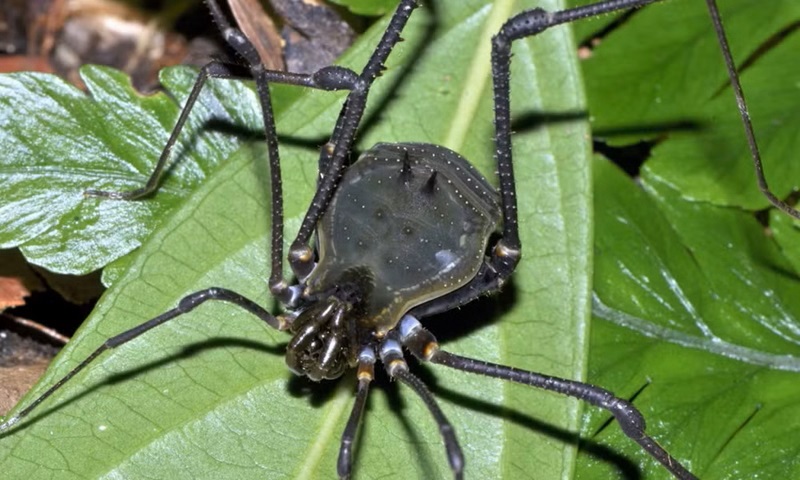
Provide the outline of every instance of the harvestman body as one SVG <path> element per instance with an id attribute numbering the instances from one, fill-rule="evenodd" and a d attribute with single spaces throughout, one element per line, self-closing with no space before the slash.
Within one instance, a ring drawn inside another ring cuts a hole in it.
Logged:
<path id="1" fill-rule="evenodd" d="M 521 13 L 508 21 L 494 39 L 492 54 L 496 135 L 495 140 L 500 189 L 496 191 L 463 157 L 440 146 L 413 143 L 379 144 L 367 151 L 349 168 L 347 162 L 371 87 L 416 5 L 415 0 L 402 0 L 364 70 L 360 74 L 342 67 L 326 67 L 311 75 L 266 71 L 249 41 L 229 23 L 215 1 L 207 2 L 228 43 L 247 61 L 256 84 L 264 117 L 272 184 L 272 269 L 269 289 L 286 306 L 287 314 L 275 316 L 241 295 L 223 288 L 210 288 L 185 296 L 177 307 L 133 329 L 113 337 L 36 400 L 0 425 L 0 431 L 9 429 L 104 351 L 115 348 L 211 299 L 230 302 L 252 313 L 271 327 L 292 333 L 285 360 L 291 369 L 314 380 L 337 378 L 356 367 L 358 380 L 356 400 L 342 438 L 338 466 L 339 477 L 349 478 L 352 469 L 354 445 L 378 356 L 391 377 L 411 387 L 424 402 L 439 426 L 454 477 L 463 478 L 464 459 L 453 429 L 426 386 L 408 370 L 401 347 L 406 347 L 418 359 L 569 395 L 611 412 L 624 432 L 679 479 L 695 478 L 688 470 L 645 433 L 644 418 L 632 404 L 599 387 L 454 355 L 441 349 L 433 335 L 422 327 L 417 319 L 449 310 L 499 289 L 517 267 L 521 248 L 517 228 L 516 193 L 511 159 L 509 85 L 510 48 L 513 40 L 529 37 L 555 25 L 616 10 L 647 4 L 653 0 L 618 0 L 552 13 L 537 9 Z M 291 284 L 282 278 L 283 246 L 283 207 L 278 151 L 268 84 L 274 82 L 350 92 L 332 135 L 320 155 L 321 181 L 288 257 L 298 283 Z M 87 195 L 123 199 L 136 199 L 155 190 L 176 139 L 208 77 L 234 77 L 225 64 L 213 63 L 204 67 L 152 176 L 146 187 L 132 192 L 87 191 Z M 309 240 L 317 233 L 316 259 Z M 734 90 L 741 92 L 734 77 Z"/>
<path id="2" fill-rule="evenodd" d="M 345 173 L 327 211 L 318 224 L 318 263 L 305 281 L 303 296 L 318 303 L 314 307 L 299 310 L 298 316 L 291 320 L 292 330 L 300 332 L 290 344 L 286 362 L 296 372 L 312 379 L 337 378 L 347 369 L 354 367 L 360 346 L 385 338 L 405 314 L 417 306 L 455 291 L 474 278 L 482 264 L 489 235 L 496 230 L 500 217 L 499 196 L 492 186 L 464 159 L 454 152 L 439 146 L 422 144 L 379 144 L 363 154 Z M 318 332 L 326 311 L 335 320 Z M 386 242 L 386 237 L 403 239 L 400 243 Z"/>

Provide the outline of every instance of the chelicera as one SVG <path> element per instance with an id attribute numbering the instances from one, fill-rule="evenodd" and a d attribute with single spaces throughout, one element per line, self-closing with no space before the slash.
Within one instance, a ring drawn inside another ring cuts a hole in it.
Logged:
<path id="1" fill-rule="evenodd" d="M 272 237 L 270 291 L 286 308 L 286 313 L 277 316 L 237 293 L 223 288 L 207 288 L 184 297 L 177 307 L 108 340 L 46 392 L 0 426 L 0 430 L 8 430 L 105 351 L 113 349 L 211 300 L 226 301 L 250 312 L 271 327 L 292 334 L 285 360 L 292 370 L 313 380 L 336 379 L 355 368 L 358 380 L 356 397 L 339 448 L 338 476 L 349 479 L 353 468 L 354 445 L 378 358 L 391 377 L 411 387 L 430 410 L 443 436 L 447 457 L 455 478 L 463 478 L 465 461 L 453 428 L 422 381 L 410 371 L 404 357 L 403 346 L 420 360 L 540 388 L 580 399 L 612 413 L 625 433 L 678 479 L 695 477 L 645 432 L 644 418 L 630 402 L 596 386 L 455 355 L 442 349 L 433 335 L 420 325 L 419 319 L 455 308 L 501 288 L 520 260 L 521 250 L 517 224 L 516 189 L 512 167 L 509 83 L 510 48 L 514 40 L 531 36 L 555 25 L 616 10 L 644 5 L 649 0 L 617 0 L 553 13 L 535 9 L 513 16 L 498 33 L 492 45 L 496 137 L 495 159 L 500 184 L 497 190 L 460 155 L 443 147 L 418 143 L 379 144 L 363 153 L 350 167 L 348 161 L 371 87 L 396 43 L 417 2 L 402 0 L 362 73 L 342 67 L 326 67 L 310 75 L 266 71 L 250 41 L 229 23 L 215 0 L 207 1 L 226 41 L 245 59 L 255 80 L 265 124 L 272 190 Z M 287 258 L 297 280 L 293 283 L 283 277 L 283 201 L 277 140 L 269 89 L 270 83 L 283 83 L 325 90 L 346 90 L 350 92 L 328 143 L 321 149 L 319 185 Z M 89 196 L 134 200 L 155 191 L 171 150 L 207 78 L 234 78 L 234 72 L 224 63 L 212 63 L 204 67 L 147 186 L 131 192 L 87 191 Z M 379 242 L 383 236 L 395 239 L 390 245 Z"/>

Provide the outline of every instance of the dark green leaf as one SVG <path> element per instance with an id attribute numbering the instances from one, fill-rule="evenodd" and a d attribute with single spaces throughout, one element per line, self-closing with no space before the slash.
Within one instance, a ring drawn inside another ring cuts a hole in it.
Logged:
<path id="1" fill-rule="evenodd" d="M 595 314 L 606 321 L 593 323 L 590 378 L 624 395 L 636 395 L 636 403 L 656 427 L 672 433 L 665 444 L 680 458 L 686 459 L 701 478 L 796 478 L 800 472 L 795 459 L 799 450 L 792 439 L 800 413 L 800 395 L 796 386 L 800 364 L 800 285 L 799 276 L 761 225 L 747 212 L 686 201 L 668 185 L 659 184 L 648 194 L 605 162 L 596 166 Z M 604 444 L 619 436 L 618 430 L 603 426 L 608 416 L 592 412 L 583 432 Z M 604 479 L 600 464 L 589 458 L 581 466 L 581 476 Z M 625 445 L 623 450 L 641 457 L 635 448 Z"/>
<path id="2" fill-rule="evenodd" d="M 685 459 L 700 478 L 797 478 L 797 451 L 792 433 L 797 427 L 800 392 L 796 387 L 800 365 L 800 284 L 798 277 L 797 225 L 782 214 L 770 211 L 768 229 L 750 212 L 686 201 L 693 198 L 750 208 L 763 208 L 768 204 L 757 189 L 753 168 L 703 2 L 673 2 L 641 10 L 600 42 L 586 68 L 591 112 L 599 133 L 618 145 L 644 138 L 660 142 L 641 172 L 647 194 L 606 164 L 596 167 L 595 314 L 604 321 L 593 322 L 589 379 L 626 397 L 634 396 L 658 439 L 678 458 Z M 800 177 L 794 162 L 798 129 L 797 106 L 796 35 L 777 34 L 800 19 L 796 1 L 760 3 L 731 1 L 720 2 L 735 58 L 748 58 L 743 76 L 769 179 L 779 197 L 788 194 Z M 596 445 L 616 444 L 629 457 L 644 458 L 613 426 L 607 425 L 608 415 L 591 410 L 583 427 L 584 437 L 591 439 L 577 471 L 580 478 L 609 478 L 614 467 L 598 460 Z M 662 471 L 654 471 L 656 478 L 669 477 Z"/>
<path id="3" fill-rule="evenodd" d="M 596 133 L 616 144 L 636 137 L 664 141 L 653 151 L 653 159 L 643 170 L 644 181 L 662 181 L 678 187 L 684 197 L 752 209 L 767 208 L 768 202 L 756 187 L 752 162 L 717 42 L 712 33 L 709 17 L 703 1 L 672 1 L 636 12 L 620 28 L 604 38 L 585 65 L 588 94 Z M 800 163 L 791 161 L 800 149 L 800 139 L 796 128 L 800 103 L 795 79 L 800 78 L 800 65 L 796 60 L 800 39 L 795 30 L 800 15 L 800 2 L 789 0 L 754 2 L 747 0 L 727 0 L 719 2 L 734 58 L 742 70 L 742 82 L 750 104 L 754 124 L 761 146 L 768 180 L 777 196 L 782 198 L 800 185 Z"/>
<path id="4" fill-rule="evenodd" d="M 332 0 L 332 2 L 346 7 L 354 13 L 361 15 L 381 15 L 392 11 L 397 4 L 397 0 Z"/>

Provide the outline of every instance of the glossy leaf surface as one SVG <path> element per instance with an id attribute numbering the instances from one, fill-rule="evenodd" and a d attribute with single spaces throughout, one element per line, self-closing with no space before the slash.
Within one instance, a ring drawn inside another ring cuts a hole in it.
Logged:
<path id="1" fill-rule="evenodd" d="M 799 473 L 791 432 L 797 427 L 800 314 L 797 249 L 793 247 L 798 227 L 782 214 L 757 215 L 740 209 L 715 207 L 697 200 L 752 209 L 768 205 L 758 190 L 734 103 L 703 2 L 670 2 L 638 11 L 600 41 L 587 64 L 587 90 L 596 133 L 617 146 L 647 138 L 657 144 L 642 170 L 643 191 L 612 167 L 601 163 L 596 172 L 595 315 L 605 321 L 593 321 L 589 379 L 626 396 L 633 396 L 650 423 L 673 433 L 666 444 L 677 457 L 687 460 L 700 478 L 795 478 Z M 785 196 L 798 182 L 793 144 L 797 141 L 796 41 L 796 23 L 800 15 L 796 1 L 757 3 L 735 1 L 719 2 L 751 108 L 768 178 L 778 196 Z M 584 437 L 593 439 L 584 450 L 594 452 L 594 441 L 604 445 L 622 436 L 604 423 L 608 417 L 592 411 L 583 427 Z M 614 473 L 591 455 L 583 455 L 577 472 L 580 478 L 606 478 Z M 636 448 L 620 442 L 627 454 L 642 458 Z M 587 21 L 581 32 L 601 30 Z M 668 478 L 662 471 L 655 478 Z"/>
<path id="2" fill-rule="evenodd" d="M 653 158 L 643 169 L 644 182 L 665 182 L 678 188 L 683 197 L 717 204 L 737 206 L 752 210 L 767 208 L 767 199 L 757 190 L 752 162 L 718 45 L 703 1 L 672 1 L 636 12 L 624 21 L 624 26 L 603 39 L 590 60 L 586 62 L 587 94 L 591 104 L 595 134 L 616 143 L 643 138 L 656 140 Z M 800 37 L 796 34 L 800 3 L 790 0 L 755 2 L 747 0 L 725 0 L 718 2 L 735 61 L 740 67 L 742 84 L 748 99 L 752 118 L 761 147 L 767 178 L 777 197 L 783 198 L 800 186 L 800 163 L 792 161 L 800 147 L 797 127 L 800 104 L 796 80 L 800 75 L 796 54 Z"/>

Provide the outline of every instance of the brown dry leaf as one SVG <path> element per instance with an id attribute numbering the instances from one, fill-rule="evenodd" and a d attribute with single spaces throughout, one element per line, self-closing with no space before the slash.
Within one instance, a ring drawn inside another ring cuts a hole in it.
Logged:
<path id="1" fill-rule="evenodd" d="M 152 91 L 158 84 L 158 71 L 165 66 L 178 63 L 186 56 L 187 50 L 186 40 L 180 35 L 169 31 L 169 18 L 163 18 L 130 5 L 112 0 L 70 0 L 66 2 L 55 2 L 52 13 L 56 27 L 48 26 L 47 31 L 57 28 L 57 35 L 49 35 L 53 40 L 43 46 L 52 53 L 52 61 L 57 72 L 78 86 L 83 85 L 77 73 L 80 66 L 89 63 L 108 65 L 122 70 L 129 74 L 139 90 Z"/>
<path id="2" fill-rule="evenodd" d="M 26 365 L 22 365 L 5 368 L 0 368 L 0 415 L 5 415 L 37 381 L 44 372 L 49 364 L 49 359 L 42 359 Z"/>
<path id="3" fill-rule="evenodd" d="M 42 56 L 20 55 L 0 56 L 0 73 L 5 73 L 25 71 L 32 71 L 52 73 L 53 69 L 48 59 Z"/>
<path id="4" fill-rule="evenodd" d="M 263 9 L 257 0 L 229 0 L 228 4 L 239 28 L 252 43 L 258 52 L 261 60 L 267 69 L 283 71 L 285 69 L 283 59 L 282 46 L 283 42 L 275 24 Z"/>
<path id="5" fill-rule="evenodd" d="M 12 307 L 21 306 L 25 304 L 24 298 L 30 295 L 30 291 L 24 286 L 22 279 L 15 277 L 0 277 L 0 310 Z"/>
<path id="6" fill-rule="evenodd" d="M 52 359 L 59 349 L 47 336 L 42 337 L 48 339 L 43 341 L 36 338 L 24 336 L 8 330 L 0 330 L 0 415 L 4 415 L 35 383 L 44 372 Z M 17 320 L 12 317 L 2 316 L 0 320 L 0 326 L 9 320 L 18 325 Z"/>

